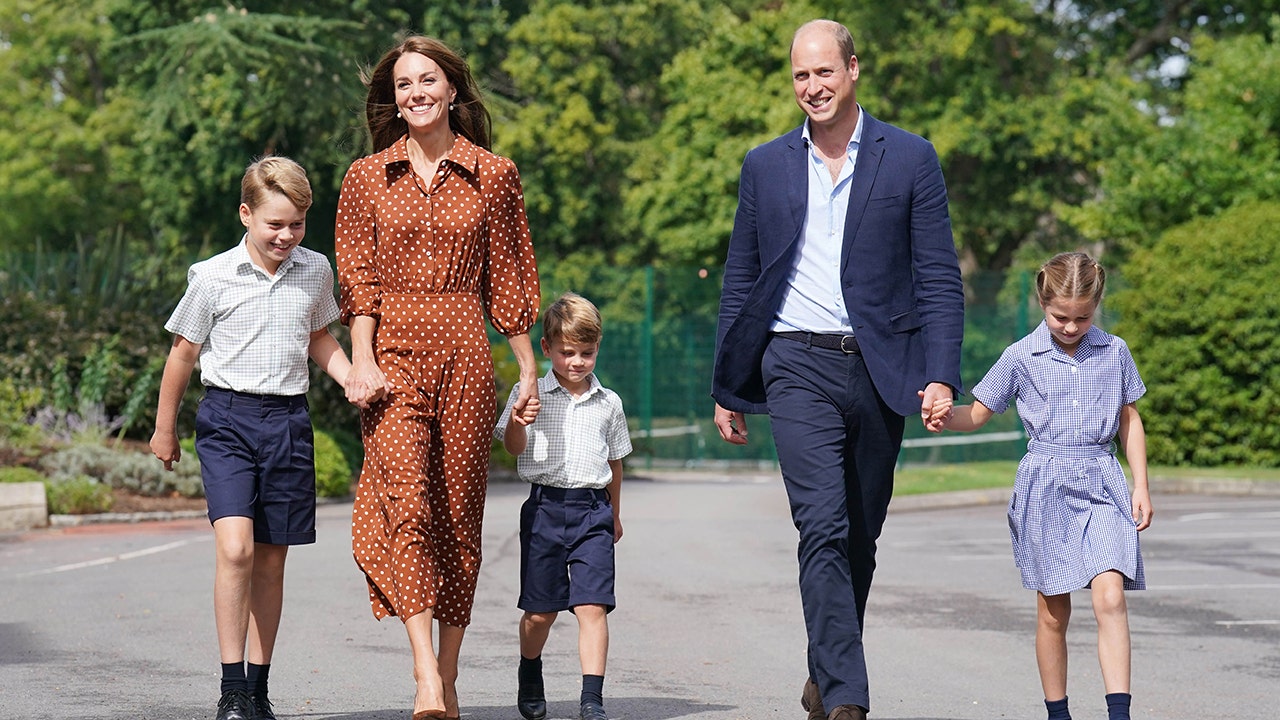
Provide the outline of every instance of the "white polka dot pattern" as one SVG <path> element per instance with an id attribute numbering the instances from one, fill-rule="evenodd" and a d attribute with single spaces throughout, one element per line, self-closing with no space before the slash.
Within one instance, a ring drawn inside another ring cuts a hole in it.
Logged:
<path id="1" fill-rule="evenodd" d="M 366 455 L 352 516 L 352 553 L 367 578 L 374 616 L 407 618 L 430 607 L 439 621 L 462 627 L 468 626 L 481 559 L 481 526 L 493 425 L 497 414 L 492 361 L 484 327 L 485 316 L 504 335 L 527 333 L 537 319 L 540 286 L 515 164 L 460 137 L 428 186 L 410 168 L 404 137 L 382 152 L 355 161 L 344 179 L 338 209 L 336 240 L 343 322 L 356 315 L 379 318 L 374 344 L 379 366 L 395 387 L 390 395 L 361 416 Z"/>

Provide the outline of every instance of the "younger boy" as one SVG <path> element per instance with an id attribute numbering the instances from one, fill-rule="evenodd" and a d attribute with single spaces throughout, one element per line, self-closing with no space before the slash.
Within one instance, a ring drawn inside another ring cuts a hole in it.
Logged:
<path id="1" fill-rule="evenodd" d="M 524 427 L 512 420 L 512 408 L 520 389 L 515 386 L 494 432 L 507 451 L 517 456 L 519 476 L 531 484 L 531 492 L 520 513 L 521 589 L 518 607 L 525 611 L 519 626 L 520 654 L 517 707 L 525 720 L 543 720 L 547 711 L 541 668 L 541 653 L 559 611 L 570 610 L 578 618 L 580 660 L 583 678 L 580 706 L 580 720 L 607 720 L 602 695 L 608 645 L 607 613 L 614 608 L 614 545 L 624 534 L 619 517 L 622 458 L 632 451 L 621 399 L 600 384 L 593 373 L 602 332 L 601 316 L 594 305 L 577 294 L 566 293 L 548 308 L 543 319 L 542 353 L 551 359 L 552 369 L 538 381 L 538 398 L 529 402 L 522 417 L 533 422 Z"/>
<path id="2" fill-rule="evenodd" d="M 347 356 L 326 327 L 338 318 L 331 267 L 325 256 L 300 247 L 312 194 L 304 168 L 284 157 L 265 157 L 249 165 L 243 178 L 239 216 L 247 232 L 236 247 L 190 267 L 187 290 L 165 326 L 175 336 L 162 376 L 155 431 L 149 446 L 169 471 L 181 456 L 175 421 L 194 366 L 198 359 L 205 391 L 196 414 L 196 445 L 216 547 L 214 611 L 222 669 L 221 697 L 217 705 L 216 720 L 275 720 L 267 694 L 268 673 L 282 609 L 284 566 L 288 546 L 315 542 L 315 476 L 312 431 L 305 394 L 309 385 L 308 356 L 340 384 L 351 370 Z"/>

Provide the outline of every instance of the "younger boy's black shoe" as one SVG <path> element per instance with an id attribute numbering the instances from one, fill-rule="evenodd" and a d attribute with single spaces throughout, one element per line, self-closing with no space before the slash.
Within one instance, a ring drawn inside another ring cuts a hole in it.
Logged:
<path id="1" fill-rule="evenodd" d="M 251 697 L 256 714 L 257 720 L 277 720 L 269 700 L 265 695 L 259 695 L 255 693 L 251 693 Z"/>
<path id="2" fill-rule="evenodd" d="M 539 678 L 535 681 L 528 681 L 521 679 L 518 684 L 517 701 L 517 708 L 522 717 L 526 720 L 542 720 L 546 717 L 547 711 L 543 681 Z"/>
<path id="3" fill-rule="evenodd" d="M 231 689 L 223 693 L 218 703 L 215 720 L 258 720 L 259 717 L 255 709 L 254 703 L 248 692 L 242 689 Z"/>
<path id="4" fill-rule="evenodd" d="M 602 705 L 594 702 L 583 702 L 580 707 L 580 720 L 608 720 L 608 716 Z"/>

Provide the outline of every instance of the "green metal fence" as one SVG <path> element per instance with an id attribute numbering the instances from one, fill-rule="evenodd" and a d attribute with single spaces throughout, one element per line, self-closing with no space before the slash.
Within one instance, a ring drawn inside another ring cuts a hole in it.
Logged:
<path id="1" fill-rule="evenodd" d="M 635 448 L 630 462 L 645 467 L 694 467 L 725 464 L 775 467 L 776 457 L 767 416 L 747 416 L 750 438 L 745 448 L 721 441 L 712 421 L 714 406 L 710 393 L 721 272 L 719 268 L 570 268 L 542 263 L 544 305 L 568 289 L 595 301 L 604 315 L 604 335 L 596 372 L 602 383 L 621 395 L 627 411 Z M 967 387 L 977 382 L 1008 344 L 1025 335 L 1042 318 L 1032 295 L 1029 275 L 979 274 L 966 279 L 966 330 L 962 374 Z M 1015 412 L 994 418 L 980 433 L 932 435 L 908 418 L 906 438 L 901 456 L 902 463 L 927 463 L 1020 458 L 1026 447 Z"/>

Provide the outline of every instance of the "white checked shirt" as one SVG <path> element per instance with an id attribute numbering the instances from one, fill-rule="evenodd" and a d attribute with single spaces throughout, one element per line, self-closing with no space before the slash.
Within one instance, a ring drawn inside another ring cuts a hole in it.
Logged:
<path id="1" fill-rule="evenodd" d="M 617 394 L 601 385 L 595 375 L 590 375 L 590 388 L 576 399 L 560 384 L 552 370 L 538 380 L 540 410 L 535 422 L 525 428 L 529 443 L 518 457 L 517 466 L 520 477 L 533 484 L 570 489 L 607 487 L 612 479 L 609 461 L 626 457 L 632 449 L 621 399 Z M 520 387 L 517 382 L 495 427 L 495 438 L 503 438 Z"/>
<path id="2" fill-rule="evenodd" d="M 188 273 L 188 288 L 164 328 L 200 345 L 201 384 L 248 393 L 289 396 L 305 394 L 309 387 L 308 357 L 311 333 L 324 328 L 338 318 L 331 265 L 322 254 L 297 246 L 272 276 L 252 262 L 243 238 L 236 247 L 191 266 Z"/>

